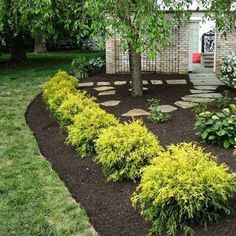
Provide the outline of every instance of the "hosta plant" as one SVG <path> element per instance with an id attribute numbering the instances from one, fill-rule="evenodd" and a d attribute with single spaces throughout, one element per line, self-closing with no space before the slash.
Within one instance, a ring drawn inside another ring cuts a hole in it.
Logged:
<path id="1" fill-rule="evenodd" d="M 109 114 L 105 111 L 100 108 L 96 107 L 91 108 L 87 106 L 82 112 L 75 116 L 74 121 L 72 125 L 68 127 L 68 135 L 67 142 L 75 147 L 77 151 L 80 155 L 82 157 L 90 156 L 95 153 L 95 142 L 100 134 L 102 129 L 118 125 L 119 121 L 113 115 Z"/>
<path id="2" fill-rule="evenodd" d="M 93 109 L 95 107 L 99 107 L 98 103 L 95 103 L 96 99 L 92 97 L 89 96 L 86 92 L 78 91 L 77 93 L 73 94 L 68 94 L 67 98 L 61 103 L 60 107 L 56 110 L 57 118 L 58 120 L 62 129 L 66 129 L 66 127 L 72 124 L 76 115 L 83 111 L 86 107 L 87 108 Z"/>
<path id="3" fill-rule="evenodd" d="M 141 210 L 141 215 L 152 224 L 150 234 L 162 233 L 164 230 L 169 235 L 174 235 L 178 229 L 183 230 L 186 235 L 193 235 L 192 223 L 199 223 L 205 226 L 210 222 L 218 220 L 221 213 L 230 214 L 231 211 L 229 201 L 236 190 L 236 181 L 235 174 L 230 173 L 229 168 L 224 164 L 217 164 L 215 157 L 208 153 L 205 153 L 203 149 L 191 143 L 183 143 L 176 146 L 172 145 L 167 148 L 166 152 L 162 152 L 159 156 L 152 161 L 151 165 L 144 168 L 140 184 L 132 197 L 132 204 Z"/>
<path id="4" fill-rule="evenodd" d="M 230 108 L 226 108 L 221 111 L 223 112 L 209 112 L 209 111 L 201 113 L 202 114 L 197 115 L 196 120 L 195 126 L 198 130 L 201 138 L 204 142 L 208 143 L 217 144 L 226 148 L 232 147 L 236 145 L 236 111 L 235 109 L 236 105 L 232 104 L 231 103 Z"/>
<path id="5" fill-rule="evenodd" d="M 236 89 L 236 53 L 231 53 L 231 54 L 223 59 L 221 71 L 220 80 L 227 85 L 235 89 Z"/>
<path id="6" fill-rule="evenodd" d="M 140 177 L 141 173 L 141 168 L 149 164 L 151 160 L 159 154 L 163 149 L 160 144 L 157 138 L 144 126 L 142 122 L 137 120 L 129 123 L 119 124 L 118 126 L 110 127 L 104 130 L 103 131 L 96 142 L 96 149 L 97 153 L 96 160 L 97 162 L 102 164 L 103 171 L 106 176 L 108 180 L 116 181 L 120 180 L 125 179 L 135 180 Z"/>

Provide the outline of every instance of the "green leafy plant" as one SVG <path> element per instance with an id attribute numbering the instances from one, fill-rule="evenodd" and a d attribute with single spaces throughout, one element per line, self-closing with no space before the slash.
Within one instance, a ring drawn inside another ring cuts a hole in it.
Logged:
<path id="1" fill-rule="evenodd" d="M 167 114 L 162 112 L 159 107 L 160 105 L 160 100 L 158 99 L 149 99 L 148 102 L 150 113 L 149 117 L 148 115 L 148 120 L 152 122 L 156 123 L 158 122 L 163 123 L 167 121 L 171 118 L 171 116 Z"/>
<path id="2" fill-rule="evenodd" d="M 210 104 L 218 108 L 224 108 L 229 106 L 231 98 L 229 96 L 229 92 L 225 90 L 222 97 L 215 98 L 214 101 L 210 102 Z"/>
<path id="3" fill-rule="evenodd" d="M 94 97 L 90 97 L 86 92 L 79 91 L 75 94 L 68 94 L 67 98 L 62 102 L 60 106 L 57 110 L 56 112 L 60 125 L 63 130 L 66 130 L 69 125 L 73 124 L 74 119 L 76 115 L 83 111 L 86 107 L 87 108 L 93 109 L 95 107 L 99 107 L 99 105 L 95 102 L 96 100 Z"/>
<path id="4" fill-rule="evenodd" d="M 194 232 L 190 225 L 192 222 L 199 222 L 205 226 L 210 222 L 218 220 L 222 212 L 229 214 L 231 211 L 229 201 L 236 190 L 236 175 L 229 172 L 229 168 L 224 164 L 219 165 L 211 154 L 205 153 L 202 148 L 190 143 L 183 143 L 175 146 L 171 145 L 167 148 L 166 152 L 160 153 L 160 155 L 152 161 L 151 165 L 144 168 L 140 184 L 131 199 L 134 206 L 138 207 L 141 211 L 141 215 L 147 220 L 152 223 L 152 228 L 150 234 L 161 233 L 167 229 L 167 235 L 174 235 L 178 229 L 183 230 L 186 235 L 193 235 Z"/>
<path id="5" fill-rule="evenodd" d="M 90 67 L 100 69 L 104 66 L 105 66 L 105 62 L 104 58 L 100 57 L 94 57 L 96 58 L 91 58 L 89 61 L 89 63 Z"/>
<path id="6" fill-rule="evenodd" d="M 160 144 L 156 137 L 145 127 L 141 121 L 137 120 L 129 123 L 120 124 L 116 126 L 108 128 L 102 131 L 96 143 L 96 149 L 97 153 L 96 160 L 97 162 L 102 164 L 104 174 L 106 175 L 108 180 L 116 181 L 126 179 L 135 180 L 140 177 L 141 173 L 141 168 L 149 164 L 151 160 L 159 154 L 163 149 Z"/>
<path id="7" fill-rule="evenodd" d="M 209 102 L 200 102 L 200 103 L 191 109 L 193 110 L 195 114 L 199 114 L 204 112 L 208 110 L 209 104 Z"/>
<path id="8" fill-rule="evenodd" d="M 80 56 L 76 58 L 72 61 L 70 68 L 71 73 L 72 73 L 78 78 L 86 78 L 88 77 L 89 63 L 89 58 L 84 56 Z"/>
<path id="9" fill-rule="evenodd" d="M 232 104 L 231 103 L 230 108 L 226 108 L 221 111 L 223 112 L 209 112 L 209 111 L 199 114 L 196 118 L 195 128 L 199 130 L 199 133 L 201 138 L 204 142 L 209 143 L 217 144 L 224 147 L 224 148 L 228 148 L 233 146 L 236 145 L 236 114 L 235 109 L 236 105 Z"/>
<path id="10" fill-rule="evenodd" d="M 96 107 L 91 108 L 87 106 L 82 112 L 75 116 L 74 121 L 72 125 L 68 127 L 68 133 L 67 142 L 75 147 L 77 151 L 80 155 L 82 157 L 90 156 L 95 153 L 95 143 L 102 129 L 107 128 L 111 126 L 115 126 L 119 124 L 119 121 L 113 115 L 109 114 L 105 111 L 100 108 Z"/>
<path id="11" fill-rule="evenodd" d="M 232 88 L 236 89 L 236 53 L 231 53 L 230 55 L 224 58 L 222 63 L 221 72 L 220 80 L 227 85 Z"/>

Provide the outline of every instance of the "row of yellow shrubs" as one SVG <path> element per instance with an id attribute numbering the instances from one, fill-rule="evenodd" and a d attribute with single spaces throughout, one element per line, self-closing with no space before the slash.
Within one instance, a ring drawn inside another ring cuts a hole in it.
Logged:
<path id="1" fill-rule="evenodd" d="M 165 150 L 160 144 L 159 140 L 145 127 L 141 121 L 134 121 L 127 123 L 121 124 L 116 117 L 106 112 L 96 103 L 96 99 L 77 89 L 78 80 L 70 76 L 65 72 L 59 72 L 44 86 L 43 97 L 45 102 L 52 115 L 57 119 L 62 129 L 68 133 L 67 142 L 75 147 L 81 157 L 85 157 L 95 155 L 95 161 L 102 164 L 103 171 L 108 180 L 116 181 L 125 179 L 138 180 L 141 176 L 141 181 L 136 191 L 132 197 L 132 203 L 140 209 L 143 216 L 153 224 L 149 234 L 156 233 L 161 233 L 166 229 L 168 235 L 174 235 L 177 229 L 181 229 L 187 234 L 193 234 L 193 230 L 190 226 L 194 219 L 204 225 L 219 218 L 219 211 L 230 213 L 229 201 L 236 189 L 236 181 L 235 174 L 230 173 L 229 168 L 224 164 L 219 165 L 211 154 L 205 153 L 203 149 L 191 143 L 190 144 L 184 143 L 177 145 L 171 145 Z"/>

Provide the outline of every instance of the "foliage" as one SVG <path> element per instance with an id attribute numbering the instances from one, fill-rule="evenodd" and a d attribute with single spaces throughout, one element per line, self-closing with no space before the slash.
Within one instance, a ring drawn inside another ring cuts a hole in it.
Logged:
<path id="1" fill-rule="evenodd" d="M 98 57 L 89 58 L 84 56 L 81 56 L 76 58 L 72 61 L 70 71 L 78 78 L 87 78 L 89 72 L 97 69 L 101 69 L 105 64 L 105 60 L 101 57 L 100 56 Z"/>
<path id="2" fill-rule="evenodd" d="M 45 83 L 43 91 L 43 97 L 49 109 L 53 115 L 55 115 L 57 110 L 65 99 L 67 98 L 68 94 L 72 93 L 72 94 L 77 92 L 76 88 L 78 81 L 77 79 L 73 77 L 68 75 L 66 72 L 60 71 L 54 75 L 49 81 Z"/>
<path id="3" fill-rule="evenodd" d="M 78 78 L 87 78 L 88 76 L 89 63 L 89 59 L 88 58 L 84 56 L 81 56 L 76 58 L 72 61 L 71 65 L 71 69 L 70 69 L 73 74 Z"/>
<path id="4" fill-rule="evenodd" d="M 196 115 L 197 115 L 204 112 L 208 110 L 209 104 L 211 102 L 202 102 L 198 103 L 195 107 L 194 106 L 192 110 L 193 110 Z"/>
<path id="5" fill-rule="evenodd" d="M 128 179 L 135 180 L 140 177 L 141 173 L 141 168 L 149 164 L 151 160 L 159 154 L 163 150 L 159 142 L 153 134 L 148 131 L 141 121 L 135 121 L 128 123 L 120 124 L 114 127 L 109 127 L 101 132 L 97 141 L 96 142 L 96 146 L 97 156 L 96 158 L 97 162 L 102 164 L 104 174 L 107 176 L 108 180 L 116 181 L 124 179 Z"/>
<path id="6" fill-rule="evenodd" d="M 85 92 L 80 91 L 75 94 L 68 94 L 67 98 L 64 100 L 56 112 L 57 115 L 56 115 L 60 125 L 62 129 L 66 129 L 69 125 L 73 124 L 73 121 L 76 115 L 83 111 L 86 107 L 92 109 L 99 106 L 95 101 L 96 99 L 92 97 L 88 97 L 90 96 Z"/>
<path id="7" fill-rule="evenodd" d="M 235 174 L 231 174 L 228 167 L 224 164 L 219 165 L 211 154 L 204 153 L 203 149 L 193 144 L 182 143 L 176 146 L 172 145 L 168 147 L 166 152 L 162 153 L 158 157 L 153 160 L 151 165 L 144 168 L 141 182 L 136 191 L 132 197 L 132 202 L 134 206 L 138 206 L 141 210 L 141 214 L 152 223 L 152 228 L 149 234 L 160 233 L 167 229 L 167 235 L 175 235 L 177 229 L 181 229 L 187 234 L 193 234 L 193 230 L 190 226 L 191 223 L 198 221 L 205 226 L 210 222 L 218 219 L 220 212 L 230 213 L 229 200 L 236 189 L 235 181 L 236 179 Z"/>
<path id="8" fill-rule="evenodd" d="M 225 90 L 222 97 L 215 98 L 211 103 L 210 101 L 210 105 L 214 106 L 218 108 L 224 108 L 229 106 L 231 98 L 229 96 L 229 92 L 226 90 Z"/>
<path id="9" fill-rule="evenodd" d="M 221 71 L 221 75 L 220 80 L 227 85 L 232 88 L 236 89 L 236 53 L 232 53 L 223 59 Z"/>
<path id="10" fill-rule="evenodd" d="M 91 58 L 89 61 L 89 63 L 90 67 L 100 69 L 104 66 L 105 66 L 105 62 L 104 58 L 100 57 L 94 57 L 96 58 Z"/>
<path id="11" fill-rule="evenodd" d="M 50 53 L 47 56 L 28 54 L 28 56 L 32 62 L 28 67 L 13 67 L 6 65 L 0 68 L 1 72 L 0 87 L 5 89 L 0 94 L 0 157 L 0 235 L 5 236 L 63 236 L 81 235 L 92 236 L 98 235 L 94 231 L 84 210 L 80 206 L 71 196 L 71 194 L 57 174 L 52 168 L 51 163 L 43 157 L 39 150 L 37 143 L 32 133 L 26 123 L 25 114 L 28 106 L 37 95 L 41 92 L 43 83 L 60 68 L 64 70 L 67 69 L 71 60 L 74 56 L 72 52 L 64 52 Z M 8 61 L 9 55 L 3 54 L 0 60 Z"/>
<path id="12" fill-rule="evenodd" d="M 88 107 L 83 110 L 82 112 L 75 116 L 74 121 L 72 125 L 68 127 L 68 132 L 67 143 L 68 143 L 76 147 L 77 152 L 83 157 L 90 156 L 95 153 L 95 143 L 102 129 L 112 126 L 118 125 L 119 121 L 113 115 L 109 114 L 101 108 L 95 107 L 92 108 Z"/>
<path id="13" fill-rule="evenodd" d="M 150 120 L 152 122 L 156 123 L 158 122 L 163 123 L 167 121 L 171 118 L 171 116 L 167 114 L 162 112 L 159 107 L 160 103 L 160 100 L 156 99 L 149 99 L 148 101 L 149 105 L 150 115 L 148 116 L 148 120 Z"/>
<path id="14" fill-rule="evenodd" d="M 200 136 L 203 141 L 207 143 L 210 143 L 217 144 L 226 148 L 236 145 L 236 105 L 232 104 L 231 103 L 230 108 L 231 109 L 227 108 L 223 109 L 222 112 L 211 112 L 207 111 L 202 113 L 197 116 L 195 126 L 199 131 Z"/>
<path id="15" fill-rule="evenodd" d="M 233 153 L 233 156 L 236 157 L 236 148 Z"/>
<path id="16" fill-rule="evenodd" d="M 211 108 L 215 109 L 219 108 L 218 109 L 222 108 L 221 109 L 228 107 L 229 107 L 231 98 L 230 99 L 228 91 L 224 91 L 224 93 L 222 97 L 215 98 L 213 101 L 207 102 L 201 102 L 196 106 L 193 108 L 193 112 L 194 110 L 195 114 L 199 114 L 205 112 L 209 109 Z"/>
<path id="17" fill-rule="evenodd" d="M 78 80 L 75 78 L 71 76 L 64 71 L 58 71 L 51 79 L 44 84 L 43 91 L 43 96 L 45 100 L 47 100 L 54 96 L 54 93 L 59 90 L 63 88 L 68 88 L 68 90 L 77 87 Z"/>

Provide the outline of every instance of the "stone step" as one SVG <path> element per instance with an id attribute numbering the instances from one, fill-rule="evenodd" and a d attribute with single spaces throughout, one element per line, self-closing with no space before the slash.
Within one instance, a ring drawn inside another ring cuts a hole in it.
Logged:
<path id="1" fill-rule="evenodd" d="M 186 95 L 185 98 L 218 98 L 223 96 L 219 93 L 203 93 L 201 94 L 196 94 Z"/>

